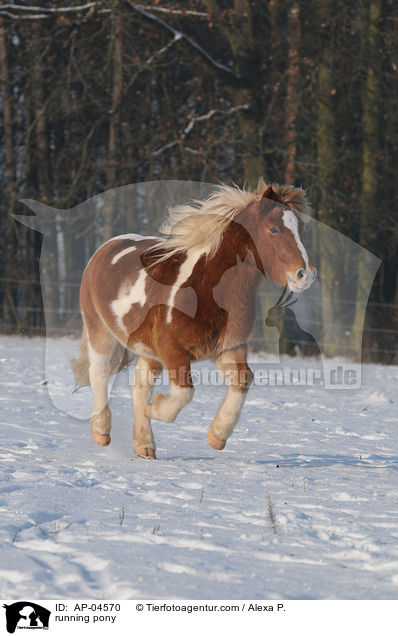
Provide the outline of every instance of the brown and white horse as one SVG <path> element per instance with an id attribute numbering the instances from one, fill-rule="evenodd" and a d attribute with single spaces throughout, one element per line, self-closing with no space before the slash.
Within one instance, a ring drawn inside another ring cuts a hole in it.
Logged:
<path id="1" fill-rule="evenodd" d="M 248 389 L 252 381 L 252 373 L 246 362 L 247 343 L 254 324 L 256 289 L 263 275 L 268 276 L 277 284 L 296 292 L 308 289 L 317 274 L 300 239 L 304 215 L 311 211 L 303 190 L 287 185 L 266 186 L 261 179 L 255 191 L 242 190 L 236 187 L 220 186 L 204 201 L 171 209 L 167 227 L 169 235 L 164 239 L 128 234 L 110 239 L 96 251 L 84 271 L 80 293 L 83 328 L 80 358 L 72 363 L 78 384 L 92 384 L 93 408 L 90 420 L 92 440 L 103 447 L 110 443 L 111 415 L 108 405 L 108 379 L 134 354 L 138 356 L 133 387 L 134 415 L 133 451 L 139 456 L 155 458 L 155 444 L 149 418 L 171 423 L 182 408 L 192 400 L 194 391 L 190 371 L 191 361 L 211 358 L 226 376 L 227 391 L 207 434 L 207 440 L 214 449 L 223 449 L 236 424 Z M 151 403 L 153 384 L 163 368 L 167 370 L 170 380 L 169 394 L 157 394 Z"/>

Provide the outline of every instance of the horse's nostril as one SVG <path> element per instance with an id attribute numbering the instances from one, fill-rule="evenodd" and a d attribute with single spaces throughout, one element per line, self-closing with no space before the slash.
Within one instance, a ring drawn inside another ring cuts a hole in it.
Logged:
<path id="1" fill-rule="evenodd" d="M 305 276 L 306 274 L 304 269 L 301 269 L 297 271 L 296 276 L 297 280 L 302 280 Z"/>

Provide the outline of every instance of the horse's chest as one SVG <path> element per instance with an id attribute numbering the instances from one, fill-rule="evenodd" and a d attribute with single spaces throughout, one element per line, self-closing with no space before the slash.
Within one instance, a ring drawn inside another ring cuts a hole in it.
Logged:
<path id="1" fill-rule="evenodd" d="M 223 332 L 223 324 L 213 324 L 202 325 L 200 329 L 196 330 L 192 337 L 191 341 L 187 347 L 193 358 L 198 360 L 211 357 L 219 347 L 220 339 Z"/>

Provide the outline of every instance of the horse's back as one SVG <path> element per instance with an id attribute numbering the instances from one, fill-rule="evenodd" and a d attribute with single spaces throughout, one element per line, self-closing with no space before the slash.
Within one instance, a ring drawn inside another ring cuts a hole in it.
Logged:
<path id="1" fill-rule="evenodd" d="M 85 322 L 99 318 L 113 330 L 119 331 L 113 304 L 118 298 L 123 297 L 123 290 L 131 289 L 137 282 L 141 273 L 145 272 L 143 261 L 144 255 L 148 249 L 153 247 L 160 242 L 160 238 L 149 236 L 143 236 L 135 234 L 127 234 L 114 237 L 99 247 L 91 258 L 83 274 L 80 292 L 80 303 Z M 143 299 L 138 297 L 137 301 L 142 303 Z"/>
<path id="2" fill-rule="evenodd" d="M 143 236 L 136 234 L 126 234 L 114 237 L 103 244 L 98 248 L 88 263 L 83 274 L 82 283 L 82 288 L 86 285 L 94 285 L 99 282 L 103 285 L 108 283 L 114 290 L 115 282 L 122 277 L 133 275 L 136 268 L 142 266 L 142 256 L 148 249 L 153 247 L 161 240 L 157 237 Z"/>

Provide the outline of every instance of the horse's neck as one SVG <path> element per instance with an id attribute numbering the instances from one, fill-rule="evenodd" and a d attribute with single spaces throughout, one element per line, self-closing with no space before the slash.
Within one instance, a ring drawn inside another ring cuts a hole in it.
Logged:
<path id="1" fill-rule="evenodd" d="M 256 281 L 260 279 L 261 275 L 256 258 L 257 251 L 254 242 L 246 229 L 238 223 L 233 222 L 226 232 L 220 247 L 218 256 L 221 264 L 224 264 L 225 269 L 232 267 L 237 267 L 239 271 L 245 274 L 247 280 Z"/>
<path id="2" fill-rule="evenodd" d="M 253 243 L 245 229 L 237 224 L 233 224 L 226 233 L 221 244 L 214 261 L 209 264 L 213 268 L 214 286 L 224 298 L 224 302 L 238 302 L 241 304 L 251 303 L 254 299 L 258 285 L 261 279 L 261 273 L 258 268 L 253 250 Z"/>

